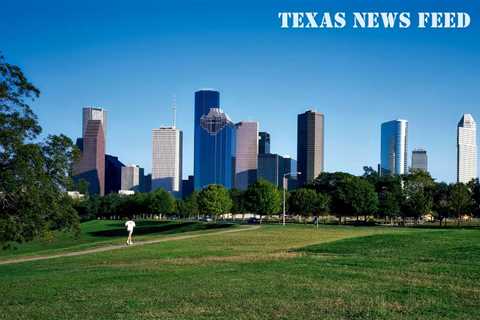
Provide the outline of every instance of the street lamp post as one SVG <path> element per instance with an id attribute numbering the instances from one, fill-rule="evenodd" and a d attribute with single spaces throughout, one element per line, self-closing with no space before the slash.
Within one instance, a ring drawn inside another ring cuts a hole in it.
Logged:
<path id="1" fill-rule="evenodd" d="M 287 225 L 286 224 L 286 190 L 285 181 L 286 177 L 292 174 L 292 172 L 287 173 L 283 174 L 282 182 L 283 188 L 283 226 Z M 300 172 L 296 172 L 297 175 L 299 175 L 302 173 Z"/>

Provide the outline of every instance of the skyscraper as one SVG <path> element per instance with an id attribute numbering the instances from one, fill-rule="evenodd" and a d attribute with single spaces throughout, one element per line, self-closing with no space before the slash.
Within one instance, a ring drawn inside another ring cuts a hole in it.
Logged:
<path id="1" fill-rule="evenodd" d="M 270 152 L 270 134 L 267 132 L 260 132 L 259 135 L 259 148 L 258 153 L 261 154 L 269 154 Z"/>
<path id="2" fill-rule="evenodd" d="M 218 91 L 211 89 L 202 89 L 196 92 L 195 91 L 194 130 L 194 176 L 195 190 L 201 189 L 201 179 L 200 179 L 202 168 L 201 163 L 202 156 L 205 152 L 201 147 L 202 141 L 208 138 L 208 133 L 202 129 L 200 123 L 201 117 L 207 114 L 211 108 L 220 108 L 220 95 Z"/>
<path id="3" fill-rule="evenodd" d="M 198 190 L 210 184 L 221 184 L 228 188 L 233 187 L 235 163 L 236 135 L 235 126 L 226 114 L 220 109 L 219 92 L 209 89 L 205 89 L 195 92 L 195 120 L 194 153 L 194 178 L 195 190 Z"/>
<path id="4" fill-rule="evenodd" d="M 121 188 L 121 168 L 125 166 L 123 163 L 118 160 L 118 157 L 106 154 L 105 157 L 105 194 L 113 193 L 117 193 Z"/>
<path id="5" fill-rule="evenodd" d="M 181 192 L 182 174 L 183 140 L 183 135 L 182 131 L 172 126 L 173 127 L 162 127 L 152 130 L 152 190 L 162 188 L 177 195 Z"/>
<path id="6" fill-rule="evenodd" d="M 458 124 L 457 131 L 457 182 L 464 183 L 468 183 L 473 179 L 477 178 L 477 155 L 476 132 L 476 123 L 471 114 L 464 114 Z"/>
<path id="7" fill-rule="evenodd" d="M 140 189 L 140 167 L 136 165 L 131 164 L 121 168 L 121 190 L 126 190 L 139 191 Z"/>
<path id="8" fill-rule="evenodd" d="M 89 120 L 100 120 L 103 126 L 104 138 L 106 141 L 107 131 L 107 111 L 103 108 L 87 106 L 83 108 L 83 114 L 82 135 L 85 135 L 85 133 L 87 126 Z"/>
<path id="9" fill-rule="evenodd" d="M 258 157 L 258 122 L 248 122 L 244 121 L 236 124 L 236 146 L 235 169 L 235 188 L 242 190 L 245 190 L 251 184 L 255 182 L 257 177 Z"/>
<path id="10" fill-rule="evenodd" d="M 408 121 L 400 119 L 382 123 L 381 128 L 381 160 L 380 167 L 382 175 L 397 175 L 406 174 L 407 172 L 408 158 L 407 160 L 408 152 Z"/>
<path id="11" fill-rule="evenodd" d="M 283 175 L 283 165 L 284 165 L 282 157 L 277 154 L 273 154 L 267 153 L 269 154 L 258 154 L 258 169 L 257 178 L 260 179 L 266 180 L 278 187 L 281 186 Z"/>
<path id="12" fill-rule="evenodd" d="M 423 149 L 416 149 L 412 151 L 412 160 L 411 169 L 414 170 L 421 170 L 427 172 L 428 172 L 428 162 L 427 151 Z"/>
<path id="13" fill-rule="evenodd" d="M 105 137 L 101 120 L 88 120 L 83 134 L 82 143 L 82 151 L 79 161 L 74 166 L 73 174 L 74 181 L 78 182 L 81 178 L 89 183 L 89 194 L 95 194 L 104 195 L 105 191 Z"/>
<path id="14" fill-rule="evenodd" d="M 299 172 L 301 172 L 298 178 L 299 185 L 301 186 L 312 181 L 324 170 L 324 114 L 310 110 L 306 112 L 298 115 L 297 124 L 297 167 Z"/>
<path id="15" fill-rule="evenodd" d="M 292 173 L 291 175 L 286 176 L 287 184 L 289 183 L 289 180 L 296 180 L 298 176 L 296 174 L 297 168 L 296 170 L 297 162 L 294 160 L 287 156 L 283 157 L 277 154 L 258 154 L 258 165 L 257 178 L 260 179 L 266 180 L 278 187 L 282 187 L 283 179 L 284 175 Z"/>

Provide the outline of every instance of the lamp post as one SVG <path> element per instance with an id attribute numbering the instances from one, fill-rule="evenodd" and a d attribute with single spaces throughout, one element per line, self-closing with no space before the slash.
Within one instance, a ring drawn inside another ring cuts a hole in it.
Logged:
<path id="1" fill-rule="evenodd" d="M 285 181 L 286 177 L 292 174 L 292 172 L 287 173 L 283 174 L 282 182 L 283 188 L 283 226 L 287 225 L 286 224 L 285 220 L 286 218 L 286 192 Z M 299 175 L 302 173 L 300 172 L 296 172 L 297 175 Z"/>

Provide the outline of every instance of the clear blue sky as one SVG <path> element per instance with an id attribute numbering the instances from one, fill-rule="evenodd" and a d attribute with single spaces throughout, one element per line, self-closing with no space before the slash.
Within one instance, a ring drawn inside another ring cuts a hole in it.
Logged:
<path id="1" fill-rule="evenodd" d="M 431 174 L 439 180 L 454 181 L 456 168 L 456 125 L 463 112 L 470 112 L 480 123 L 480 56 L 479 3 L 475 1 L 400 1 L 278 0 L 234 1 L 131 1 L 31 1 L 3 0 L 0 24 L 0 48 L 8 61 L 22 67 L 43 93 L 33 106 L 46 133 L 64 133 L 73 138 L 81 136 L 81 108 L 86 105 L 101 106 L 109 110 L 107 152 L 119 156 L 124 163 L 136 163 L 151 171 L 151 129 L 171 122 L 171 95 L 177 96 L 178 115 L 177 126 L 184 130 L 184 176 L 193 173 L 193 91 L 205 87 L 220 89 L 221 106 L 234 121 L 258 120 L 262 129 L 272 134 L 272 152 L 296 156 L 296 115 L 311 107 L 326 114 L 326 170 L 361 174 L 363 165 L 376 166 L 380 159 L 380 122 L 400 118 L 410 120 L 409 151 L 416 147 L 428 149 Z M 280 11 L 376 11 L 468 11 L 473 19 L 467 30 L 362 30 L 347 28 L 340 30 L 282 30 L 276 14 Z"/>

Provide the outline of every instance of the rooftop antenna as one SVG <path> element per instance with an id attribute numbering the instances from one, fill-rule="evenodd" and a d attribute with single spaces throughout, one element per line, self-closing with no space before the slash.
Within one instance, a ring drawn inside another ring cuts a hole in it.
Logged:
<path id="1" fill-rule="evenodd" d="M 172 102 L 173 120 L 173 128 L 176 128 L 176 95 L 174 93 L 173 97 Z"/>

